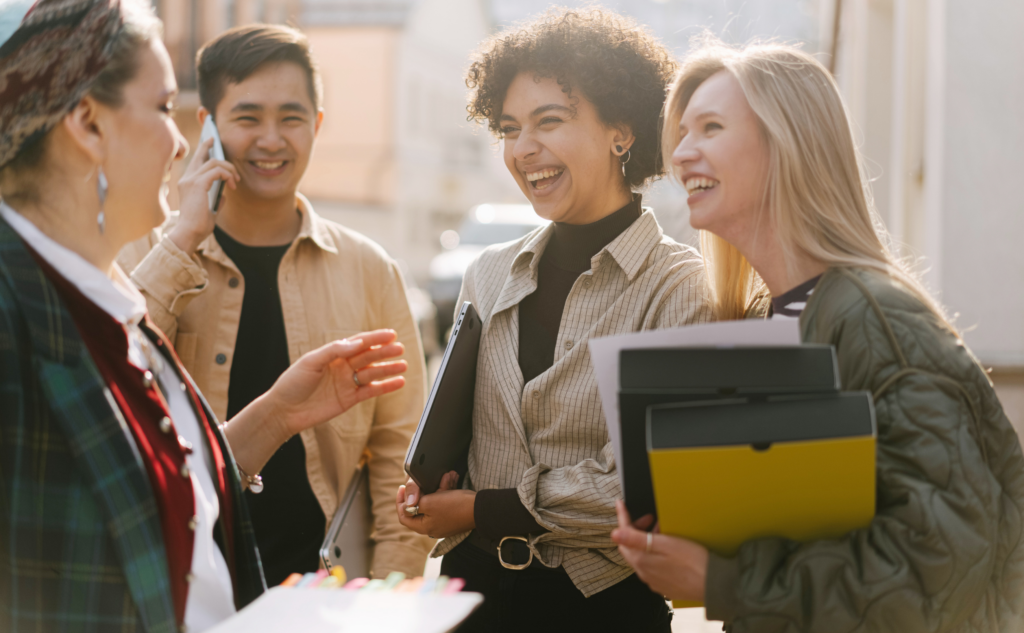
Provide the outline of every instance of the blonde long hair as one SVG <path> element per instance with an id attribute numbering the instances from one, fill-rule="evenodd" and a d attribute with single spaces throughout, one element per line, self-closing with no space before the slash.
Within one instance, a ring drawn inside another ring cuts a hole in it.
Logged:
<path id="1" fill-rule="evenodd" d="M 728 71 L 737 79 L 758 120 L 769 155 L 765 201 L 769 219 L 787 256 L 800 253 L 828 266 L 859 267 L 879 270 L 901 282 L 948 325 L 940 305 L 930 296 L 905 262 L 895 256 L 889 246 L 889 237 L 874 207 L 842 98 L 831 74 L 813 57 L 791 46 L 762 43 L 735 49 L 706 34 L 683 63 L 666 99 L 662 151 L 667 165 L 671 165 L 671 155 L 680 142 L 679 122 L 694 92 L 706 80 L 720 71 Z M 733 245 L 708 231 L 700 231 L 701 248 L 718 320 L 743 318 L 767 291 L 753 267 Z"/>

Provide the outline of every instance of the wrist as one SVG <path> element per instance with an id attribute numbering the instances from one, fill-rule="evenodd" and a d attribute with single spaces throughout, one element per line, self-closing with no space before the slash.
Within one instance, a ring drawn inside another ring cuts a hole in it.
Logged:
<path id="1" fill-rule="evenodd" d="M 255 418 L 259 420 L 260 427 L 259 432 L 269 439 L 278 447 L 282 445 L 298 432 L 295 422 L 295 416 L 291 413 L 290 409 L 275 399 L 272 388 L 252 402 L 247 409 L 251 408 Z"/>
<path id="2" fill-rule="evenodd" d="M 179 224 L 171 229 L 167 234 L 169 239 L 181 250 L 186 254 L 191 256 L 206 237 L 205 235 Z"/>

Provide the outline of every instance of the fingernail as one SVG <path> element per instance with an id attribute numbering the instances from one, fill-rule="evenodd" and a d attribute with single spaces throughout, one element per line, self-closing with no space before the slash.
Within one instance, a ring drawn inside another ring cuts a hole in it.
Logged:
<path id="1" fill-rule="evenodd" d="M 413 494 L 407 497 L 406 504 L 411 506 L 416 504 L 416 496 L 417 495 Z"/>

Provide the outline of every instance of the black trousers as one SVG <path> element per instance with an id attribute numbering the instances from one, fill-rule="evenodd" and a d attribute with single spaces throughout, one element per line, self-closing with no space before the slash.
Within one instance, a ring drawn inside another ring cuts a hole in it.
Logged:
<path id="1" fill-rule="evenodd" d="M 442 558 L 441 573 L 450 577 L 463 578 L 466 582 L 465 590 L 483 594 L 485 602 L 457 629 L 457 633 L 545 633 L 598 632 L 671 633 L 672 613 L 663 598 L 655 594 L 634 575 L 588 598 L 584 597 L 564 570 L 534 566 L 520 571 L 503 568 L 497 558 L 466 541 Z"/>

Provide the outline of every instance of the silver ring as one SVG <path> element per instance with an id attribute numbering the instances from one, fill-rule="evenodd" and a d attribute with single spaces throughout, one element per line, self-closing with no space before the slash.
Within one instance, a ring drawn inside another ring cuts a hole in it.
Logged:
<path id="1" fill-rule="evenodd" d="M 647 531 L 646 536 L 647 534 L 646 549 L 646 553 L 648 554 L 652 553 L 653 533 Z"/>
<path id="2" fill-rule="evenodd" d="M 358 377 L 358 371 L 354 371 L 352 377 L 353 381 L 357 387 L 357 388 L 363 386 L 360 381 Z"/>
<path id="3" fill-rule="evenodd" d="M 419 510 L 418 506 L 406 506 L 405 510 L 407 514 L 414 517 L 419 515 Z"/>

